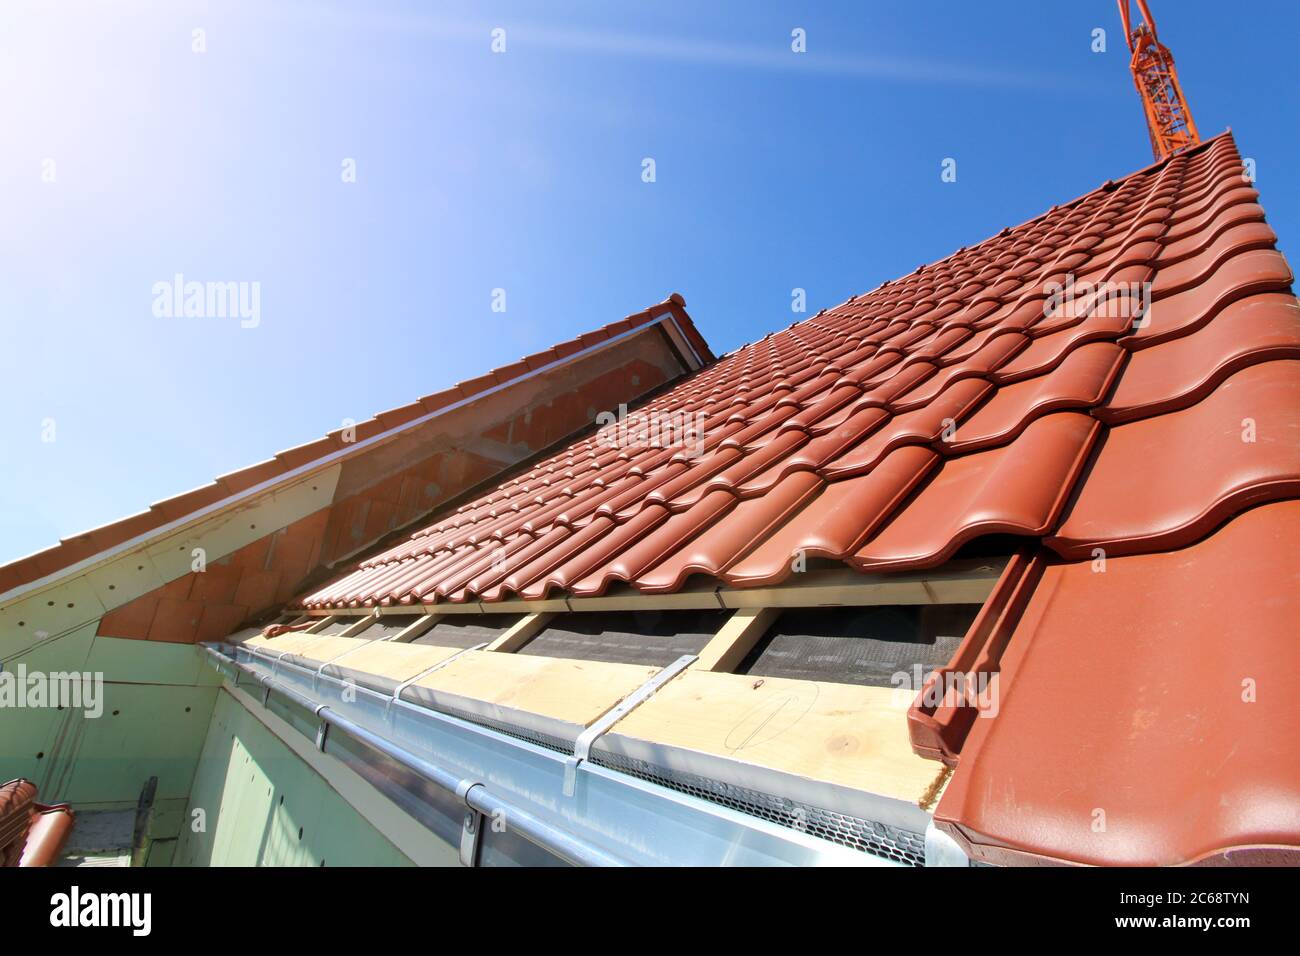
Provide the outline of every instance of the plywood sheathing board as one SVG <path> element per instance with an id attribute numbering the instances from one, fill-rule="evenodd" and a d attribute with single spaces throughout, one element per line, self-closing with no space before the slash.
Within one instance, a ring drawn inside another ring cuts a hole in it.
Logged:
<path id="1" fill-rule="evenodd" d="M 339 635 L 326 635 L 303 633 L 290 633 L 271 638 L 254 638 L 245 642 L 244 647 L 260 648 L 272 654 L 283 655 L 287 661 L 303 661 L 318 664 L 329 661 L 341 655 L 363 647 L 369 642 L 364 639 L 347 637 Z"/>
<path id="2" fill-rule="evenodd" d="M 382 693 L 392 693 L 398 685 L 413 678 L 432 667 L 461 652 L 460 648 L 381 641 L 351 652 L 336 663 L 327 665 L 324 670 L 325 675 L 340 676 Z"/>
<path id="3" fill-rule="evenodd" d="M 916 814 L 931 807 L 948 775 L 945 767 L 911 752 L 905 712 L 912 695 L 888 688 L 768 678 L 690 670 L 675 678 L 598 740 L 594 751 L 623 755 L 663 768 L 843 810 L 855 793 L 877 796 L 860 813 L 866 818 L 914 829 L 925 821 Z M 790 793 L 792 777 L 800 793 Z"/>
<path id="4" fill-rule="evenodd" d="M 397 686 L 460 652 L 459 648 L 401 643 L 390 641 L 294 633 L 272 638 L 256 637 L 245 642 L 244 646 L 262 650 L 276 656 L 283 654 L 283 661 L 313 670 L 320 668 L 325 675 L 347 679 L 381 693 L 392 693 Z"/>
<path id="5" fill-rule="evenodd" d="M 351 638 L 339 635 L 309 635 L 303 643 L 292 650 L 290 660 L 298 658 L 316 665 L 330 661 L 344 654 L 358 649 L 366 645 L 369 641 L 359 638 Z"/>
<path id="6" fill-rule="evenodd" d="M 661 668 L 601 662 L 525 656 L 485 651 L 471 651 L 407 688 L 402 697 L 440 711 L 459 712 L 494 722 L 520 727 L 570 742 L 586 727 L 657 673 Z"/>
<path id="7" fill-rule="evenodd" d="M 269 638 L 260 633 L 243 641 L 242 646 L 252 649 L 261 649 L 274 654 L 292 654 L 297 653 L 317 641 L 325 639 L 317 635 L 299 632 L 293 632 Z"/>

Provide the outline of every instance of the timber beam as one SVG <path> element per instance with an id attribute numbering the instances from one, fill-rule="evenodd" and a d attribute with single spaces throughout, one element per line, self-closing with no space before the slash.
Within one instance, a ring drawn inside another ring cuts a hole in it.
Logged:
<path id="1" fill-rule="evenodd" d="M 1006 557 L 956 560 L 935 569 L 894 574 L 867 574 L 847 568 L 804 572 L 777 585 L 749 588 L 722 586 L 699 586 L 665 594 L 646 594 L 630 589 L 600 596 L 556 598 L 538 601 L 517 600 L 386 607 L 385 613 L 476 614 L 523 614 L 606 611 L 688 610 L 901 605 L 983 604 L 1007 563 Z M 374 607 L 339 609 L 317 609 L 304 612 L 311 617 L 373 615 Z"/>

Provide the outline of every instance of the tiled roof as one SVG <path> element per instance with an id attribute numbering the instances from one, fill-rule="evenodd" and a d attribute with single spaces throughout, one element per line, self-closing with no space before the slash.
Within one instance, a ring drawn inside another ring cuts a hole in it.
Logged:
<path id="1" fill-rule="evenodd" d="M 796 555 L 841 561 L 860 570 L 910 569 L 938 565 L 978 535 L 1003 534 L 1037 538 L 1064 557 L 1137 554 L 1186 546 L 1253 504 L 1300 495 L 1300 308 L 1289 290 L 1292 279 L 1229 134 L 1099 189 L 1013 229 L 729 354 L 638 409 L 631 418 L 647 423 L 681 412 L 705 414 L 702 453 L 633 443 L 611 448 L 608 429 L 575 442 L 303 599 L 307 608 L 600 594 L 621 582 L 645 592 L 673 592 L 695 573 L 738 586 L 776 583 L 789 575 Z"/>
<path id="2" fill-rule="evenodd" d="M 675 293 L 665 301 L 613 323 L 491 371 L 357 423 L 348 435 L 342 427 L 320 439 L 276 453 L 272 458 L 225 475 L 204 486 L 150 505 L 149 510 L 64 539 L 53 547 L 0 566 L 0 594 L 61 571 L 136 538 L 148 535 L 255 489 L 262 490 L 293 473 L 311 467 L 336 454 L 360 450 L 368 439 L 403 428 L 422 418 L 479 400 L 493 389 L 509 386 L 567 359 L 631 331 L 664 319 L 667 314 L 702 362 L 712 361 L 713 355 L 684 308 L 684 299 Z M 563 421 L 561 435 L 573 432 L 574 424 Z M 546 431 L 540 422 L 532 430 L 545 437 Z"/>

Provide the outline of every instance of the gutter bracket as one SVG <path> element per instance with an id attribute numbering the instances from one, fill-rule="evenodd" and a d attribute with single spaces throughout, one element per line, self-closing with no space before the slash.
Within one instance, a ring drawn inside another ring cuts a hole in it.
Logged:
<path id="1" fill-rule="evenodd" d="M 377 638 L 366 642 L 360 646 L 347 649 L 331 658 L 325 661 L 315 670 L 313 678 L 313 692 L 317 691 L 319 687 L 320 678 L 327 667 L 334 665 L 339 661 L 351 655 L 360 651 L 373 644 L 384 640 L 384 638 Z"/>
<path id="2" fill-rule="evenodd" d="M 487 642 L 483 642 L 473 646 L 462 649 L 410 678 L 398 684 L 385 706 L 385 718 L 390 717 L 392 704 L 399 700 L 406 688 L 427 676 L 445 667 L 461 657 L 473 651 L 481 650 L 487 646 Z"/>
<path id="3" fill-rule="evenodd" d="M 319 721 L 315 740 L 315 744 L 318 751 L 324 753 L 326 749 L 326 742 L 330 725 L 327 719 L 322 716 L 322 712 L 327 709 L 327 705 L 321 704 L 315 708 L 314 715 Z"/>
<path id="4" fill-rule="evenodd" d="M 479 861 L 484 815 L 470 804 L 469 795 L 474 789 L 482 786 L 481 782 L 466 778 L 459 783 L 456 789 L 456 796 L 466 804 L 459 847 L 459 857 L 462 865 L 468 867 L 478 867 Z"/>
<path id="5" fill-rule="evenodd" d="M 278 672 L 278 667 L 281 660 L 289 654 L 289 651 L 282 651 L 274 657 L 271 657 L 269 653 L 265 653 L 259 648 L 253 648 L 252 652 L 255 657 L 263 657 L 272 661 L 271 676 L 273 680 Z"/>
<path id="6" fill-rule="evenodd" d="M 656 693 L 659 689 L 699 659 L 697 655 L 684 655 L 665 667 L 586 728 L 576 739 L 573 756 L 565 760 L 564 793 L 565 797 L 573 797 L 576 790 L 577 771 L 580 764 L 588 759 L 594 742 L 625 716 Z"/>

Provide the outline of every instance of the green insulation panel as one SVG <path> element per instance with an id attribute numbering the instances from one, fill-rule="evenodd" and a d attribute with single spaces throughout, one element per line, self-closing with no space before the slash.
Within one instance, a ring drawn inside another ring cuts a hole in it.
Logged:
<path id="1" fill-rule="evenodd" d="M 172 860 L 173 865 L 364 866 L 412 865 L 411 861 L 333 789 L 331 785 L 228 692 L 218 694 L 193 785 L 191 798 Z"/>
<path id="2" fill-rule="evenodd" d="M 39 706 L 8 706 L 0 710 L 0 780 L 23 776 L 35 782 L 42 802 L 71 802 L 77 810 L 133 809 L 150 776 L 158 778 L 153 836 L 162 840 L 176 835 L 207 730 L 219 681 L 192 646 L 95 636 L 96 621 L 55 636 L 0 634 L 0 663 L 10 676 L 65 673 L 91 674 L 100 689 L 93 707 L 62 707 L 38 701 Z"/>

